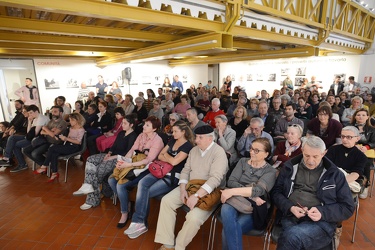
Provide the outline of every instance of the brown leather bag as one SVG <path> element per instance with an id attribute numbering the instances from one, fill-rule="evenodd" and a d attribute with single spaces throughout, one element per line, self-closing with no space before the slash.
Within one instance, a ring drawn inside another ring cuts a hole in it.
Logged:
<path id="1" fill-rule="evenodd" d="M 210 194 L 205 195 L 205 196 L 200 198 L 195 206 L 201 209 L 206 211 L 210 211 L 212 210 L 220 203 L 221 193 L 219 188 L 215 188 Z M 186 191 L 187 191 L 189 198 L 192 194 L 193 196 L 207 180 L 202 180 L 198 179 L 196 180 L 191 180 L 187 183 L 186 187 Z"/>
<path id="2" fill-rule="evenodd" d="M 115 178 L 118 182 L 119 184 L 123 184 L 127 182 L 129 180 L 135 179 L 136 175 L 135 177 L 133 170 L 136 168 L 141 169 L 145 167 L 145 165 L 141 165 L 141 166 L 129 168 L 120 169 L 114 168 L 113 173 L 111 177 Z M 137 155 L 132 156 L 132 162 L 137 162 L 142 160 L 146 158 L 147 157 L 146 155 L 142 153 L 138 153 Z"/>

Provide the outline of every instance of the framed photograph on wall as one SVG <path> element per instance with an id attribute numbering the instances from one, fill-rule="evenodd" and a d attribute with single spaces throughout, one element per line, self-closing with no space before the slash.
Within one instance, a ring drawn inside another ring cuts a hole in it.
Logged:
<path id="1" fill-rule="evenodd" d="M 251 74 L 247 74 L 247 79 L 245 80 L 249 81 L 253 81 L 253 75 Z"/>
<path id="2" fill-rule="evenodd" d="M 50 79 L 51 80 L 47 79 L 44 79 L 45 88 L 48 90 L 49 89 L 60 89 L 59 82 L 54 80 L 54 78 Z"/>
<path id="3" fill-rule="evenodd" d="M 295 86 L 302 86 L 303 82 L 303 79 L 305 78 L 301 77 L 296 77 L 295 80 Z"/>
<path id="4" fill-rule="evenodd" d="M 296 76 L 305 76 L 306 74 L 306 67 L 300 67 L 296 69 Z"/>
<path id="5" fill-rule="evenodd" d="M 281 76 L 285 76 L 289 75 L 289 73 L 290 69 L 288 68 L 282 68 L 281 71 Z"/>
<path id="6" fill-rule="evenodd" d="M 257 74 L 257 81 L 263 81 L 263 74 Z"/>
<path id="7" fill-rule="evenodd" d="M 79 88 L 77 80 L 71 79 L 70 78 L 66 85 L 66 88 Z"/>
<path id="8" fill-rule="evenodd" d="M 276 80 L 276 73 L 271 73 L 273 74 L 269 74 L 268 81 L 270 81 L 275 82 Z"/>
<path id="9" fill-rule="evenodd" d="M 371 84 L 372 80 L 372 76 L 365 76 L 364 79 L 364 83 L 367 84 Z"/>

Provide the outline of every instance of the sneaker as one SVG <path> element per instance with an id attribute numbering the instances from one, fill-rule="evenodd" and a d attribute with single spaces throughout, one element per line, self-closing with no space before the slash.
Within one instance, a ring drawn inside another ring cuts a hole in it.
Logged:
<path id="1" fill-rule="evenodd" d="M 9 159 L 7 160 L 2 160 L 4 159 L 0 160 L 0 166 L 6 166 L 4 167 L 8 166 L 12 166 L 12 165 Z"/>
<path id="2" fill-rule="evenodd" d="M 9 171 L 12 173 L 14 173 L 19 172 L 25 170 L 29 169 L 28 168 L 28 166 L 27 165 L 23 166 L 19 165 L 17 166 L 13 169 Z"/>
<path id="3" fill-rule="evenodd" d="M 79 207 L 81 208 L 79 209 L 83 210 L 87 210 L 91 208 L 93 206 L 85 203 Z"/>
<path id="4" fill-rule="evenodd" d="M 147 232 L 148 230 L 148 228 L 142 223 L 131 223 L 128 229 L 124 231 L 124 234 L 129 235 L 127 236 L 131 239 L 134 239 Z"/>
<path id="5" fill-rule="evenodd" d="M 0 172 L 4 172 L 7 168 L 5 166 L 1 166 L 3 167 L 0 167 Z"/>
<path id="6" fill-rule="evenodd" d="M 368 188 L 367 186 L 361 194 L 359 194 L 359 198 L 364 199 L 366 199 L 368 195 Z"/>
<path id="7" fill-rule="evenodd" d="M 78 190 L 74 192 L 73 193 L 74 196 L 79 196 L 86 195 L 90 193 L 93 193 L 94 191 L 94 190 L 91 184 L 83 183 L 79 190 Z"/>
<path id="8" fill-rule="evenodd" d="M 337 227 L 335 231 L 334 237 L 335 243 L 335 249 L 337 250 L 340 242 L 340 238 L 342 234 L 342 225 L 341 227 Z"/>

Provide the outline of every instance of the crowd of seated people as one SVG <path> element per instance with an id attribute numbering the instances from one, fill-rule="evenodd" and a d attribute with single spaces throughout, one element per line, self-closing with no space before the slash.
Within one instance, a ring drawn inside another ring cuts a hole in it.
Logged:
<path id="1" fill-rule="evenodd" d="M 11 173 L 28 169 L 24 154 L 40 166 L 34 173 L 45 174 L 49 166 L 52 171 L 49 182 L 59 179 L 57 156 L 70 154 L 80 150 L 84 133 L 87 133 L 87 154 L 84 183 L 73 195 L 87 195 L 85 203 L 81 207 L 82 211 L 100 205 L 101 194 L 116 195 L 120 201 L 121 215 L 117 227 L 122 229 L 133 216 L 132 221 L 125 233 L 132 240 L 148 231 L 149 198 L 163 196 L 161 203 L 155 241 L 164 245 L 160 249 L 184 249 L 220 202 L 224 203 L 221 212 L 223 219 L 223 246 L 228 249 L 241 249 L 241 237 L 234 237 L 233 232 L 243 233 L 257 227 L 252 215 L 242 213 L 227 202 L 233 196 L 248 197 L 255 207 L 270 203 L 272 196 L 277 207 L 286 214 L 294 215 L 296 220 L 309 217 L 309 222 L 318 222 L 322 219 L 340 224 L 352 210 L 352 203 L 346 203 L 347 209 L 343 215 L 330 218 L 331 213 L 319 208 L 317 190 L 295 186 L 295 190 L 290 197 L 284 193 L 284 186 L 289 185 L 291 170 L 312 187 L 319 175 L 330 173 L 333 182 L 338 183 L 342 175 L 330 166 L 334 164 L 346 171 L 348 183 L 357 182 L 360 186 L 358 193 L 360 198 L 367 198 L 372 159 L 369 153 L 375 146 L 375 129 L 371 124 L 371 118 L 375 113 L 371 94 L 359 95 L 358 85 L 345 87 L 336 79 L 330 88 L 329 94 L 321 93 L 314 87 L 293 90 L 286 87 L 276 89 L 270 98 L 266 90 L 258 91 L 257 95 L 251 98 L 238 86 L 234 87 L 234 93 L 230 95 L 231 88 L 223 87 L 220 92 L 210 81 L 206 86 L 190 87 L 185 95 L 179 88 L 158 89 L 158 97 L 151 89 L 147 89 L 146 100 L 142 92 L 135 98 L 129 94 L 122 97 L 121 93 L 104 94 L 100 97 L 91 91 L 85 101 L 77 100 L 74 111 L 68 107 L 63 96 L 57 97 L 54 105 L 45 117 L 36 105 L 24 106 L 21 100 L 15 101 L 16 115 L 9 124 L 0 123 L 4 153 L 0 164 L 3 168 L 13 166 Z M 183 228 L 174 237 L 175 210 L 185 204 L 190 210 Z M 172 165 L 172 170 L 162 177 L 155 177 L 147 168 L 155 159 Z M 352 147 L 363 164 L 352 169 L 335 152 L 345 152 L 350 155 Z M 340 182 L 341 195 L 329 193 L 338 204 L 346 199 L 347 187 Z M 216 203 L 208 208 L 200 208 L 202 198 L 215 197 Z M 134 208 L 130 203 L 129 192 L 137 187 L 137 196 Z M 292 222 L 280 219 L 286 231 L 295 226 Z M 306 193 L 305 201 L 296 199 L 297 193 Z M 330 153 L 326 155 L 333 162 L 326 162 L 325 149 Z M 189 191 L 192 186 L 197 187 L 194 194 Z M 337 230 L 330 228 L 328 233 L 333 235 Z M 276 167 L 281 173 L 276 181 Z M 191 180 L 200 180 L 200 184 L 192 184 Z M 215 192 L 225 187 L 229 188 L 220 193 Z M 288 237 L 285 232 L 280 239 L 284 240 Z M 339 143 L 345 148 L 338 148 Z M 307 244 L 301 248 L 309 248 Z M 178 81 L 174 86 L 180 86 Z"/>

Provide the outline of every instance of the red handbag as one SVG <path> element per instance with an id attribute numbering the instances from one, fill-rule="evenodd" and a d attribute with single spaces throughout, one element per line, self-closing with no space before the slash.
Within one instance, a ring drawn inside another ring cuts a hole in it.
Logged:
<path id="1" fill-rule="evenodd" d="M 158 178 L 162 178 L 173 169 L 173 165 L 172 165 L 169 163 L 163 161 L 157 160 L 156 160 L 149 164 L 149 170 L 151 174 Z"/>

